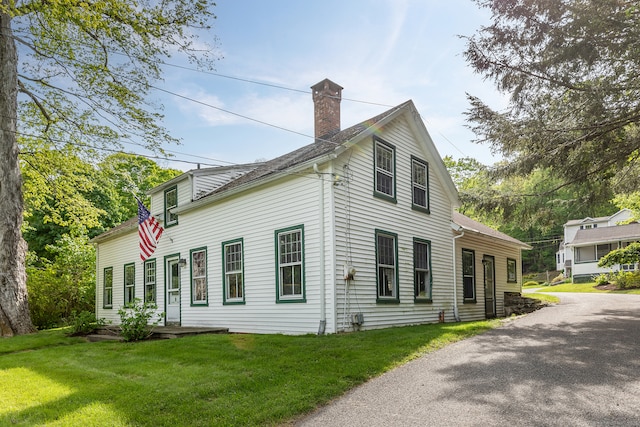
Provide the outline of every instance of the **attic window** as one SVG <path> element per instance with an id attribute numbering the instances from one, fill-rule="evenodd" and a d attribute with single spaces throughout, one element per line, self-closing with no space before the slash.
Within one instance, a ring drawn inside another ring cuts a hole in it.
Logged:
<path id="1" fill-rule="evenodd" d="M 374 194 L 379 197 L 389 199 L 394 202 L 396 201 L 395 154 L 395 147 L 376 138 L 374 139 L 375 187 Z"/>
<path id="2" fill-rule="evenodd" d="M 412 157 L 412 208 L 423 211 L 428 213 L 429 211 L 428 164 L 425 162 L 416 158 Z"/>
<path id="3" fill-rule="evenodd" d="M 164 195 L 164 222 L 165 222 L 164 226 L 166 227 L 178 224 L 178 218 L 177 214 L 171 213 L 170 209 L 177 207 L 178 203 L 177 191 L 177 187 L 173 187 L 165 190 Z"/>

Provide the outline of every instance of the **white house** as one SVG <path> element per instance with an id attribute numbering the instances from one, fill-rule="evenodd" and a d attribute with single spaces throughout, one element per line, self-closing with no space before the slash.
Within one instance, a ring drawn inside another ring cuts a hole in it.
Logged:
<path id="1" fill-rule="evenodd" d="M 631 242 L 640 240 L 640 224 L 636 223 L 626 224 L 620 224 L 629 220 L 632 216 L 632 212 L 628 209 L 623 209 L 610 216 L 572 220 L 564 224 L 564 239 L 561 243 L 556 254 L 557 270 L 564 270 L 565 277 L 571 277 L 574 282 L 589 281 L 595 275 L 613 270 L 626 269 L 633 269 L 634 266 L 626 265 L 616 266 L 612 268 L 602 268 L 597 266 L 599 260 L 612 250 L 623 247 Z"/>
<path id="2" fill-rule="evenodd" d="M 153 257 L 142 264 L 139 260 L 136 218 L 94 238 L 97 249 L 97 317 L 118 322 L 117 309 L 136 298 L 155 302 L 164 314 L 163 324 L 227 327 L 232 332 L 278 333 L 328 333 L 432 322 L 479 319 L 504 315 L 503 293 L 521 291 L 521 251 L 529 246 L 455 212 L 459 199 L 454 185 L 413 103 L 408 101 L 355 126 L 340 131 L 341 87 L 326 79 L 312 87 L 315 115 L 315 142 L 265 163 L 191 170 L 151 190 L 151 211 L 166 228 Z"/>

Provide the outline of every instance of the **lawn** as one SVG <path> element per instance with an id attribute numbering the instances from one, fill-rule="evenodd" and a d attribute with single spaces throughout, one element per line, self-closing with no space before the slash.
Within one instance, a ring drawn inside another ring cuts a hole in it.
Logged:
<path id="1" fill-rule="evenodd" d="M 588 283 L 580 283 L 576 284 L 570 283 L 557 285 L 553 286 L 542 287 L 536 292 L 567 292 L 590 293 L 610 293 L 633 294 L 640 294 L 640 289 L 614 290 L 603 290 L 595 288 L 596 285 L 595 282 L 590 282 Z"/>
<path id="2" fill-rule="evenodd" d="M 488 321 L 424 325 L 327 336 L 296 336 L 240 334 L 210 335 L 133 343 L 109 342 L 89 343 L 65 336 L 62 330 L 41 332 L 33 335 L 0 340 L 0 425 L 93 426 L 152 426 L 275 425 L 289 421 L 309 412 L 363 382 L 423 354 L 497 326 L 500 321 Z"/>

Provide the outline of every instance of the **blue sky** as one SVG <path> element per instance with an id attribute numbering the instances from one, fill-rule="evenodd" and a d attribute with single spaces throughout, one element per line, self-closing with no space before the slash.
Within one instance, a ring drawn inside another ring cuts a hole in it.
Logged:
<path id="1" fill-rule="evenodd" d="M 470 156 L 488 165 L 498 160 L 487 147 L 471 143 L 475 136 L 465 126 L 464 112 L 468 109 L 467 92 L 479 97 L 495 107 L 506 105 L 505 98 L 495 91 L 492 84 L 472 72 L 462 57 L 464 42 L 457 35 L 472 35 L 480 26 L 489 24 L 489 15 L 469 0 L 274 0 L 270 1 L 218 0 L 211 35 L 218 38 L 216 45 L 221 57 L 216 64 L 215 74 L 263 83 L 259 84 L 176 68 L 167 67 L 164 82 L 158 85 L 183 97 L 177 97 L 160 92 L 152 94 L 165 105 L 166 126 L 172 134 L 182 140 L 182 146 L 170 147 L 177 158 L 211 164 L 246 163 L 275 157 L 312 142 L 313 128 L 313 107 L 309 87 L 327 77 L 344 88 L 341 108 L 343 129 L 410 99 L 414 101 L 441 155 L 457 158 Z M 186 170 L 195 166 L 170 162 L 171 166 Z M 267 85 L 281 86 L 295 90 L 281 89 Z M 188 157 L 188 153 L 205 158 Z"/>

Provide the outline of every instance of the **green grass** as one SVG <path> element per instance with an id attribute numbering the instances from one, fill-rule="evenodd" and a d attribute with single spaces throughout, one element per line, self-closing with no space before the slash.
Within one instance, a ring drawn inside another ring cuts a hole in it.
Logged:
<path id="1" fill-rule="evenodd" d="M 526 297 L 533 298 L 534 298 L 542 301 L 548 303 L 558 303 L 560 302 L 560 298 L 551 295 L 540 293 L 527 293 L 523 295 Z"/>
<path id="2" fill-rule="evenodd" d="M 552 286 L 545 287 L 541 288 L 538 292 L 567 292 L 590 293 L 610 293 L 633 294 L 640 294 L 640 289 L 616 290 L 604 290 L 596 289 L 595 286 L 596 286 L 595 282 L 590 282 L 586 283 L 581 283 L 575 284 L 571 283 Z"/>
<path id="3" fill-rule="evenodd" d="M 499 325 L 499 320 L 426 325 L 324 336 L 253 335 L 249 334 L 207 335 L 170 340 L 129 343 L 113 342 L 87 343 L 64 337 L 63 331 L 49 331 L 0 341 L 0 425 L 95 426 L 154 426 L 273 425 L 289 421 L 342 394 L 352 387 L 421 355 Z"/>

